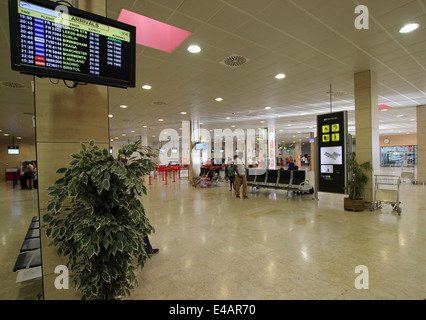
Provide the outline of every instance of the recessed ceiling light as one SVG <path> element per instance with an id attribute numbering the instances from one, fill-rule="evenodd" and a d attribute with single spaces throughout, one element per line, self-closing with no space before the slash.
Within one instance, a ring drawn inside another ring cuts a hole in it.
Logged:
<path id="1" fill-rule="evenodd" d="M 201 50 L 201 48 L 197 45 L 190 45 L 187 50 L 191 53 L 199 53 Z"/>
<path id="2" fill-rule="evenodd" d="M 21 137 L 17 137 L 18 140 L 21 140 L 23 138 Z"/>
<path id="3" fill-rule="evenodd" d="M 408 24 L 403 27 L 398 31 L 401 33 L 409 33 L 415 30 L 419 27 L 419 24 L 415 23 L 412 23 Z"/>
<path id="4" fill-rule="evenodd" d="M 149 90 L 153 88 L 149 85 L 144 85 L 141 87 L 145 90 Z"/>
<path id="5" fill-rule="evenodd" d="M 223 101 L 223 98 L 219 97 L 215 99 L 215 100 L 219 102 Z"/>
<path id="6" fill-rule="evenodd" d="M 126 105 L 120 105 L 120 108 L 126 109 L 128 106 Z"/>
<path id="7" fill-rule="evenodd" d="M 6 137 L 10 135 L 6 133 L 3 135 L 6 136 Z"/>
<path id="8" fill-rule="evenodd" d="M 131 133 L 135 133 L 135 130 L 132 130 Z"/>
<path id="9" fill-rule="evenodd" d="M 260 121 L 260 123 L 265 123 L 265 121 Z"/>
<path id="10" fill-rule="evenodd" d="M 186 112 L 180 112 L 180 114 L 185 115 L 188 113 Z"/>
<path id="11" fill-rule="evenodd" d="M 268 106 L 267 107 L 266 105 L 265 110 L 270 110 L 272 108 Z"/>
<path id="12" fill-rule="evenodd" d="M 122 134 L 123 137 L 127 136 L 125 135 L 127 134 Z"/>
<path id="13" fill-rule="evenodd" d="M 165 120 L 163 119 L 158 119 L 159 122 L 163 122 Z"/>
<path id="14" fill-rule="evenodd" d="M 108 117 L 111 118 L 114 116 L 111 114 L 109 114 Z"/>
<path id="15" fill-rule="evenodd" d="M 143 128 L 147 128 L 146 124 L 145 126 L 144 124 Z"/>
<path id="16" fill-rule="evenodd" d="M 227 120 L 231 119 L 231 117 L 226 117 Z"/>
<path id="17" fill-rule="evenodd" d="M 399 117 L 404 117 L 404 115 L 400 114 L 401 115 L 396 115 Z"/>
<path id="18" fill-rule="evenodd" d="M 389 110 L 390 109 L 381 109 L 382 112 L 385 112 Z"/>
<path id="19" fill-rule="evenodd" d="M 278 74 L 274 77 L 277 79 L 283 79 L 287 76 L 285 74 L 281 73 L 279 74 Z"/>

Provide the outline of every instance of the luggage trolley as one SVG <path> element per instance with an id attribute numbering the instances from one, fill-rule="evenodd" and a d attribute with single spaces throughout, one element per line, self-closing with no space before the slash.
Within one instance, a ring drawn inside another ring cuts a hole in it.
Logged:
<path id="1" fill-rule="evenodd" d="M 414 169 L 415 169 L 414 165 L 403 165 L 401 168 L 401 180 L 405 181 L 403 180 L 407 179 L 411 181 L 410 182 L 414 184 L 415 179 L 414 174 Z"/>
<path id="2" fill-rule="evenodd" d="M 387 203 L 393 205 L 393 210 L 397 211 L 398 215 L 401 215 L 402 210 L 400 206 L 401 206 L 401 202 L 399 200 L 399 192 L 401 181 L 400 176 L 382 175 L 375 175 L 375 185 L 374 200 L 376 207 L 381 208 L 383 203 Z"/>

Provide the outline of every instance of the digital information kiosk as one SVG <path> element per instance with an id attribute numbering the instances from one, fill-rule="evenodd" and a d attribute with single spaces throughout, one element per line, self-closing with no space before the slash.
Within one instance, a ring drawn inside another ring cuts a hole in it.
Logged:
<path id="1" fill-rule="evenodd" d="M 325 192 L 342 194 L 346 193 L 345 188 L 347 180 L 346 156 L 347 150 L 347 139 L 348 135 L 347 124 L 347 111 L 343 111 L 321 115 L 317 116 L 317 120 L 316 167 L 316 189 L 321 192 Z"/>

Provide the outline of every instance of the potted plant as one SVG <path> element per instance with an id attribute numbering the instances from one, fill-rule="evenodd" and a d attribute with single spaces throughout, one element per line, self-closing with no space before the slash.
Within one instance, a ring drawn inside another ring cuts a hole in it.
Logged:
<path id="1" fill-rule="evenodd" d="M 142 269 L 148 256 L 145 251 L 143 238 L 155 230 L 145 215 L 144 207 L 138 198 L 147 192 L 143 182 L 143 176 L 149 174 L 154 168 L 153 158 L 158 156 L 150 147 L 141 148 L 140 141 L 125 146 L 118 151 L 118 157 L 114 158 L 106 148 L 102 150 L 91 140 L 88 146 L 82 143 L 80 153 L 71 155 L 73 159 L 67 166 L 56 171 L 63 176 L 48 189 L 51 198 L 48 202 L 47 214 L 42 217 L 43 227 L 51 241 L 50 245 L 56 246 L 58 254 L 68 257 L 68 266 L 74 287 L 82 293 L 82 299 L 112 299 L 118 296 L 130 295 L 130 291 L 138 284 L 134 271 L 137 267 Z"/>
<path id="2" fill-rule="evenodd" d="M 354 211 L 364 211 L 364 193 L 365 187 L 369 179 L 365 172 L 373 170 L 371 162 L 369 161 L 359 164 L 356 160 L 354 154 L 347 162 L 348 170 L 350 173 L 350 177 L 347 184 L 346 189 L 348 192 L 348 197 L 344 199 L 344 209 Z"/>

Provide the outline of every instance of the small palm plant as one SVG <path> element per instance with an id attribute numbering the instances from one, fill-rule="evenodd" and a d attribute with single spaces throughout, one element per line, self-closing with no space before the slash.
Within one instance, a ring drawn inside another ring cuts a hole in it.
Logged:
<path id="1" fill-rule="evenodd" d="M 365 172 L 365 171 L 369 171 L 373 170 L 372 165 L 370 161 L 360 164 L 356 160 L 354 155 L 347 161 L 348 169 L 350 173 L 350 178 L 348 182 L 346 187 L 348 191 L 349 199 L 356 200 L 363 199 L 364 195 L 364 191 L 369 179 Z"/>
<path id="2" fill-rule="evenodd" d="M 56 246 L 58 254 L 68 257 L 68 266 L 74 287 L 83 294 L 82 299 L 111 299 L 117 296 L 130 295 L 130 290 L 138 285 L 134 270 L 139 267 L 142 269 L 148 256 L 145 251 L 143 237 L 155 231 L 145 214 L 144 207 L 138 198 L 147 192 L 143 182 L 143 176 L 149 174 L 155 167 L 154 158 L 159 155 L 148 147 L 142 148 L 140 141 L 125 146 L 118 151 L 118 157 L 114 158 L 106 148 L 102 150 L 91 140 L 88 146 L 82 143 L 80 153 L 71 155 L 73 159 L 66 168 L 61 168 L 56 172 L 63 176 L 48 189 L 52 198 L 48 201 L 47 212 L 42 219 L 43 227 L 51 241 L 50 245 Z"/>

